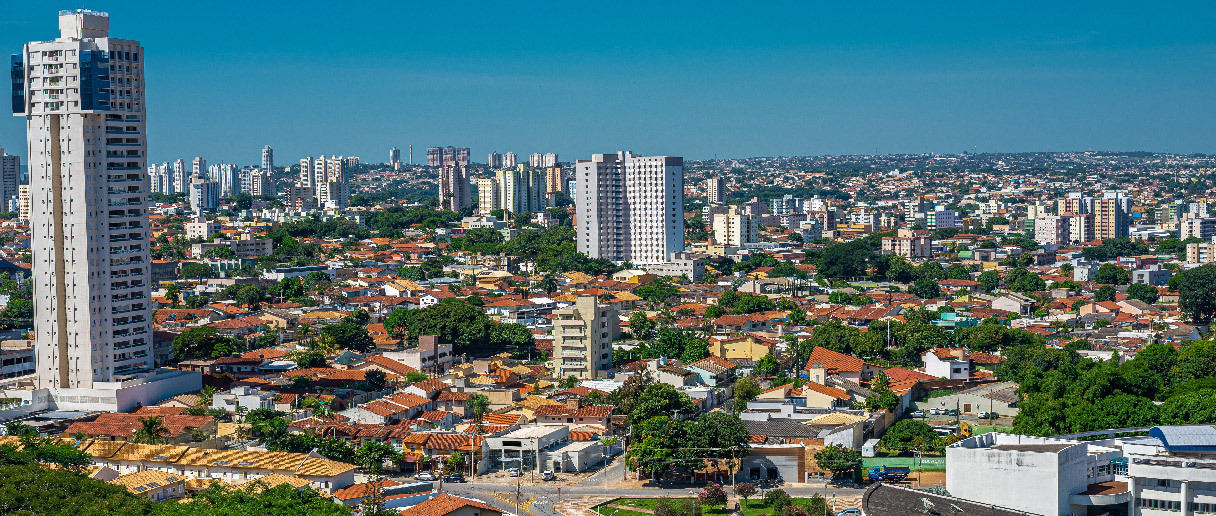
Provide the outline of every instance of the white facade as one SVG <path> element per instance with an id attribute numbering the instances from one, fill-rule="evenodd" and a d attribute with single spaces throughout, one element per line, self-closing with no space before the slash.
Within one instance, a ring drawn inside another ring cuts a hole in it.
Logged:
<path id="1" fill-rule="evenodd" d="M 683 160 L 679 157 L 664 156 L 644 157 L 626 151 L 613 154 L 596 154 L 589 160 L 579 160 L 576 165 L 575 199 L 578 227 L 578 250 L 593 258 L 603 258 L 618 262 L 628 260 L 640 265 L 668 262 L 671 254 L 684 250 L 683 185 Z"/>
<path id="2" fill-rule="evenodd" d="M 500 170 L 496 172 L 496 182 L 499 190 L 498 199 L 500 204 L 491 209 L 504 209 L 513 213 L 529 213 L 542 212 L 547 207 L 545 194 L 546 190 L 546 177 L 544 171 L 525 169 L 521 166 L 510 170 Z"/>
<path id="3" fill-rule="evenodd" d="M 1216 236 L 1216 218 L 1200 217 L 1194 217 L 1187 213 L 1179 224 L 1180 239 L 1185 240 L 1192 237 L 1198 238 L 1205 241 L 1211 240 L 1213 236 Z"/>
<path id="4" fill-rule="evenodd" d="M 268 172 L 272 172 L 274 167 L 274 161 L 273 148 L 269 145 L 267 145 L 262 148 L 261 155 L 261 169 Z"/>
<path id="5" fill-rule="evenodd" d="M 495 178 L 481 178 L 477 180 L 478 200 L 478 214 L 482 216 L 489 216 L 491 212 L 502 207 L 498 183 Z"/>
<path id="6" fill-rule="evenodd" d="M 30 172 L 35 328 L 40 387 L 91 389 L 95 383 L 109 382 L 153 368 L 151 335 L 146 158 L 143 51 L 138 41 L 109 38 L 107 14 L 83 11 L 60 12 L 60 37 L 52 41 L 27 43 L 22 50 L 19 91 L 14 92 L 15 115 L 26 117 Z"/>
<path id="7" fill-rule="evenodd" d="M 501 166 L 504 168 L 512 168 L 516 167 L 517 163 L 517 154 L 509 151 L 503 155 L 502 160 Z"/>
<path id="8" fill-rule="evenodd" d="M 726 181 L 724 176 L 715 176 L 707 179 L 707 200 L 709 204 L 723 204 L 725 201 L 726 187 Z"/>
<path id="9" fill-rule="evenodd" d="M 721 245 L 740 247 L 748 243 L 754 243 L 758 241 L 758 218 L 743 213 L 738 206 L 729 206 L 727 213 L 713 215 L 712 226 L 714 233 L 714 242 Z"/>

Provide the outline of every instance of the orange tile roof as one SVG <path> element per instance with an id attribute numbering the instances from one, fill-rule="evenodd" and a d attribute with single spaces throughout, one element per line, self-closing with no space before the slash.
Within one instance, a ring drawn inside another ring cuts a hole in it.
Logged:
<path id="1" fill-rule="evenodd" d="M 477 501 L 452 495 L 447 493 L 440 494 L 422 503 L 401 511 L 403 516 L 445 516 L 465 507 L 472 507 L 493 514 L 503 514 L 501 511 Z"/>

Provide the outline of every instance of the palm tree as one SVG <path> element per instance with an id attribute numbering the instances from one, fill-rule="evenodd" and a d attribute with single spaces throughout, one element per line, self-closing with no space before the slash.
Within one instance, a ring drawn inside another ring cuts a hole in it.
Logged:
<path id="1" fill-rule="evenodd" d="M 248 411 L 248 407 L 238 405 L 235 411 L 237 415 L 238 419 L 238 423 L 243 423 L 245 415 Z"/>
<path id="2" fill-rule="evenodd" d="M 163 422 L 163 418 L 159 416 L 142 417 L 140 420 L 142 427 L 133 434 L 133 442 L 147 444 L 163 444 L 168 441 L 169 430 L 165 426 Z"/>
<path id="3" fill-rule="evenodd" d="M 218 391 L 215 387 L 207 385 L 203 387 L 200 392 L 198 401 L 196 403 L 197 406 L 204 407 L 211 405 L 214 396 Z"/>

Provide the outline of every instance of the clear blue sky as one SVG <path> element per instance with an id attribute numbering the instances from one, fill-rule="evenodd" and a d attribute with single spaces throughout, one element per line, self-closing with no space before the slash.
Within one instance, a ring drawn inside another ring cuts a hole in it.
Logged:
<path id="1" fill-rule="evenodd" d="M 111 35 L 141 40 L 146 49 L 150 159 L 157 162 L 200 155 L 211 161 L 255 163 L 262 145 L 273 145 L 280 165 L 307 154 L 345 154 L 384 162 L 389 147 L 414 145 L 416 162 L 428 145 L 470 146 L 478 162 L 490 151 L 558 152 L 563 160 L 622 149 L 695 158 L 868 153 L 1069 150 L 1099 149 L 1216 153 L 1216 7 L 1212 3 L 1050 2 L 1041 4 L 968 2 L 829 3 L 707 2 L 598 2 L 591 7 L 561 2 L 97 2 L 85 7 L 111 12 Z M 17 53 L 22 42 L 56 37 L 56 10 L 82 5 L 0 0 L 0 53 Z M 24 122 L 10 116 L 0 122 L 0 145 L 24 155 Z"/>

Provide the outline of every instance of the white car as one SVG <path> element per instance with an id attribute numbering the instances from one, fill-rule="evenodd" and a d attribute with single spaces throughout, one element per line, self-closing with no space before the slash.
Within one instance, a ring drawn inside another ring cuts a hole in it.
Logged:
<path id="1" fill-rule="evenodd" d="M 523 475 L 522 471 L 518 468 L 509 468 L 507 471 L 509 476 L 514 477 L 518 477 Z"/>

